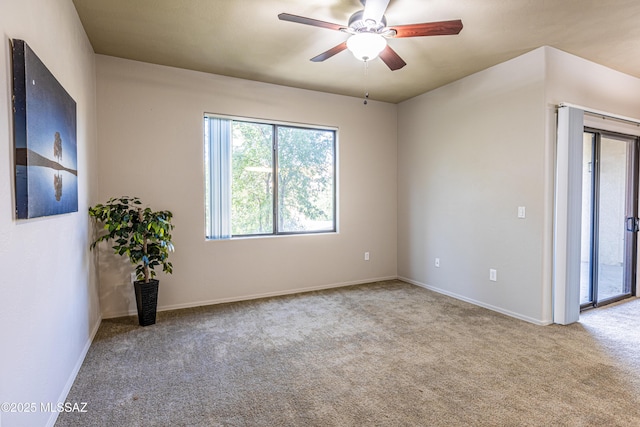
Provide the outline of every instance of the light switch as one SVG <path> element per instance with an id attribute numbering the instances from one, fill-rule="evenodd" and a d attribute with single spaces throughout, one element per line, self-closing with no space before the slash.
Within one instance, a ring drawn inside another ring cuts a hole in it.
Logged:
<path id="1" fill-rule="evenodd" d="M 526 208 L 523 206 L 519 206 L 518 209 L 518 218 L 520 218 L 522 219 L 526 217 Z"/>

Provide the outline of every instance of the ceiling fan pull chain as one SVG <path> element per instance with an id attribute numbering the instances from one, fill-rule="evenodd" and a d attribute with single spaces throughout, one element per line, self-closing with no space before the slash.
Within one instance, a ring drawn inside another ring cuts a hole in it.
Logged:
<path id="1" fill-rule="evenodd" d="M 364 62 L 364 93 L 365 91 L 364 98 L 364 105 L 367 105 L 368 101 L 369 95 L 367 88 L 368 82 L 368 61 L 366 60 L 362 62 Z"/>

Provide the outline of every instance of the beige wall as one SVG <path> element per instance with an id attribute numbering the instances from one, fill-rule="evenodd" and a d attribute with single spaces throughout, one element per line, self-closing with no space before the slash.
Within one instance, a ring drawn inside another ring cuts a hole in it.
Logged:
<path id="1" fill-rule="evenodd" d="M 161 275 L 159 309 L 165 309 L 249 298 L 396 277 L 396 246 L 396 105 L 370 101 L 366 107 L 360 99 L 284 87 L 101 56 L 97 56 L 99 165 L 100 199 L 126 194 L 139 196 L 155 209 L 170 209 L 175 215 L 175 252 L 172 256 L 175 271 L 172 276 Z M 339 234 L 240 239 L 227 241 L 206 241 L 204 237 L 203 128 L 202 120 L 204 112 L 339 127 L 339 189 Z M 129 277 L 130 267 L 102 250 L 100 256 L 101 307 L 105 318 L 134 312 L 135 308 Z M 371 252 L 371 260 L 367 262 L 362 258 L 365 251 Z"/>
<path id="2" fill-rule="evenodd" d="M 398 276 L 420 285 L 537 323 L 547 321 L 542 316 L 543 251 L 545 231 L 545 195 L 543 187 L 545 167 L 544 51 L 538 50 L 399 104 L 398 134 L 399 178 L 398 196 L 399 252 Z M 517 219 L 517 206 L 526 206 L 526 219 Z M 497 269 L 497 282 L 489 281 L 489 269 Z M 440 268 L 433 265 L 436 257 L 440 259 Z"/>
<path id="3" fill-rule="evenodd" d="M 0 7 L 0 126 L 0 252 L 0 402 L 56 402 L 64 400 L 100 320 L 96 273 L 92 266 L 88 249 L 90 228 L 86 211 L 97 191 L 96 155 L 97 151 L 95 106 L 95 70 L 94 55 L 71 0 L 2 0 Z M 77 103 L 77 135 L 79 212 L 36 219 L 16 221 L 15 217 L 13 135 L 11 106 L 12 79 L 10 38 L 24 39 Z M 2 427 L 52 425 L 57 415 L 40 411 L 33 413 L 0 413 Z"/>

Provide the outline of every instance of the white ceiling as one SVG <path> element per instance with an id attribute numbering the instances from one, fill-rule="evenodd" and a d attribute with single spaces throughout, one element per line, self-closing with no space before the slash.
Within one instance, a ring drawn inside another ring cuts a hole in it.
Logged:
<path id="1" fill-rule="evenodd" d="M 363 8 L 357 0 L 73 0 L 81 20 L 96 53 L 240 78 L 353 96 L 361 96 L 368 90 L 371 99 L 397 103 L 545 45 L 551 46 L 640 78 L 640 0 L 391 0 L 385 15 L 389 26 L 395 25 L 458 19 L 462 19 L 464 27 L 459 35 L 390 39 L 388 44 L 409 64 L 400 70 L 390 71 L 379 58 L 370 62 L 366 74 L 364 64 L 345 51 L 321 63 L 312 63 L 309 59 L 346 40 L 348 35 L 341 32 L 278 20 L 277 15 L 283 12 L 345 25 L 352 13 Z"/>

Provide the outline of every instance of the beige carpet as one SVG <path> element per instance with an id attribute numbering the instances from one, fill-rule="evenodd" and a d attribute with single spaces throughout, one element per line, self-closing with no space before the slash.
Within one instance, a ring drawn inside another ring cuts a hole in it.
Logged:
<path id="1" fill-rule="evenodd" d="M 136 325 L 136 318 L 104 320 L 67 400 L 71 402 L 88 402 L 87 413 L 60 414 L 57 426 L 474 426 L 640 426 L 640 299 L 582 315 L 581 323 L 568 326 L 535 326 L 397 280 L 303 294 L 160 313 L 157 325 L 142 328 Z"/>

